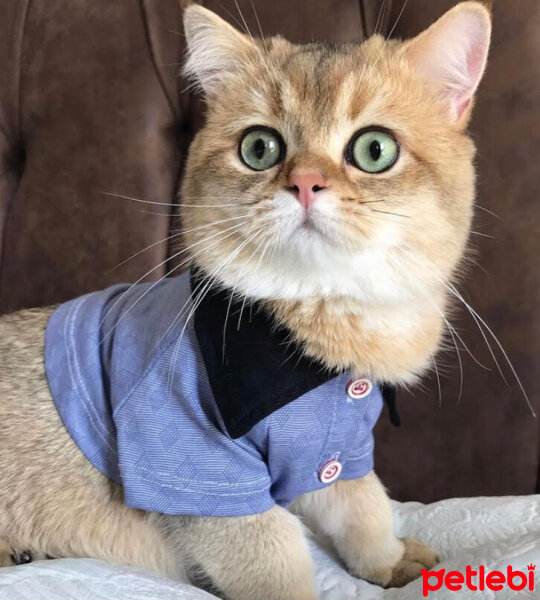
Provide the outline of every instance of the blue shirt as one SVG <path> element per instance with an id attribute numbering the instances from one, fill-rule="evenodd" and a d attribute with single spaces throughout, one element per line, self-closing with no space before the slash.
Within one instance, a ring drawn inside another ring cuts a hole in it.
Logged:
<path id="1" fill-rule="evenodd" d="M 231 302 L 225 293 L 214 289 L 190 319 L 194 276 L 188 273 L 156 283 L 116 286 L 64 303 L 51 315 L 46 332 L 45 361 L 49 386 L 63 423 L 87 459 L 103 474 L 122 485 L 126 506 L 169 514 L 239 516 L 262 512 L 277 504 L 287 506 L 299 495 L 328 486 L 338 464 L 342 480 L 363 477 L 373 468 L 373 428 L 382 408 L 382 394 L 375 384 L 367 396 L 353 400 L 348 393 L 349 374 L 331 374 L 299 352 L 282 329 L 276 328 L 260 310 L 246 307 L 238 328 L 241 303 Z M 224 329 L 224 314 L 229 314 L 228 326 Z M 331 478 L 324 469 L 329 462 Z"/>

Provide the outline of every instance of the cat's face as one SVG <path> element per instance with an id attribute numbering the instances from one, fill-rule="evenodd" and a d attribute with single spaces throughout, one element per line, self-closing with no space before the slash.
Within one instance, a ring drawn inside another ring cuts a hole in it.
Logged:
<path id="1" fill-rule="evenodd" d="M 489 17 L 481 6 L 469 1 L 449 14 L 428 31 L 409 43 L 387 42 L 378 36 L 361 45 L 334 47 L 319 45 L 297 46 L 278 37 L 255 43 L 203 9 L 194 6 L 186 12 L 186 31 L 191 54 L 187 70 L 197 77 L 208 98 L 208 120 L 191 147 L 182 197 L 185 238 L 196 263 L 228 288 L 255 298 L 290 298 L 349 296 L 372 303 L 401 302 L 429 293 L 453 272 L 461 257 L 469 234 L 474 193 L 473 144 L 464 132 L 470 110 L 470 101 L 484 69 L 489 37 Z"/>

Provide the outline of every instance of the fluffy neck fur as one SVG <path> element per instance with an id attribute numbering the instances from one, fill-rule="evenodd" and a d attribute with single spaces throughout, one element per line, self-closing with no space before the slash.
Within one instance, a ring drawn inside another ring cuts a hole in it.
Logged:
<path id="1" fill-rule="evenodd" d="M 438 347 L 442 331 L 441 316 L 434 307 L 420 302 L 397 306 L 366 307 L 363 303 L 351 298 L 318 299 L 287 301 L 267 301 L 266 306 L 278 321 L 288 327 L 297 341 L 303 344 L 307 353 L 323 362 L 330 368 L 347 369 L 358 375 L 367 375 L 378 381 L 411 384 L 429 365 L 430 359 Z"/>

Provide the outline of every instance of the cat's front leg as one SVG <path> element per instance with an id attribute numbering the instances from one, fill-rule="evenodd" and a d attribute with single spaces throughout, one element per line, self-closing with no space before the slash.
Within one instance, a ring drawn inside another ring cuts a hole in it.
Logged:
<path id="1" fill-rule="evenodd" d="M 409 538 L 399 539 L 395 537 L 393 530 L 393 519 L 390 503 L 385 490 L 375 473 L 371 472 L 363 478 L 354 480 L 339 480 L 332 486 L 303 496 L 293 504 L 293 511 L 302 515 L 313 529 L 329 537 L 352 574 L 385 587 L 400 587 L 419 577 L 421 568 L 431 569 L 439 560 L 435 551 L 414 539 Z"/>
<path id="2" fill-rule="evenodd" d="M 261 514 L 239 517 L 162 517 L 166 535 L 184 558 L 186 570 L 194 582 L 228 600 L 316 600 L 313 566 L 306 539 L 299 519 L 286 510 L 277 506 Z"/>

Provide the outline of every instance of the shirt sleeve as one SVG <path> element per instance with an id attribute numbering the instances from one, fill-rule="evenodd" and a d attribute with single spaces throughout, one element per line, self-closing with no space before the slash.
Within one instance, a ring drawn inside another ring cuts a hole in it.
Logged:
<path id="1" fill-rule="evenodd" d="M 216 516 L 242 516 L 264 512 L 275 505 L 270 493 L 271 482 L 267 467 L 262 458 L 248 448 L 238 444 L 226 435 L 207 424 L 207 429 L 200 428 L 185 420 L 180 423 L 163 418 L 158 428 L 148 424 L 151 418 L 136 400 L 131 400 L 116 416 L 119 432 L 118 440 L 121 472 L 125 504 L 130 507 L 173 515 Z"/>
<path id="2" fill-rule="evenodd" d="M 218 412 L 207 382 L 201 377 L 202 369 L 198 356 L 192 349 L 191 330 L 187 330 L 183 341 L 189 346 L 179 349 L 177 354 L 182 357 L 173 381 L 169 383 L 170 366 L 175 354 L 174 344 L 161 355 L 114 414 L 116 427 L 120 470 L 124 492 L 124 501 L 127 506 L 173 515 L 220 516 L 242 516 L 264 512 L 275 504 L 270 492 L 271 480 L 267 465 L 258 449 L 246 439 L 233 440 L 220 426 Z"/>
<path id="3" fill-rule="evenodd" d="M 374 440 L 373 433 L 370 431 L 359 447 L 349 454 L 346 460 L 340 475 L 340 479 L 357 479 L 365 476 L 374 469 Z"/>

